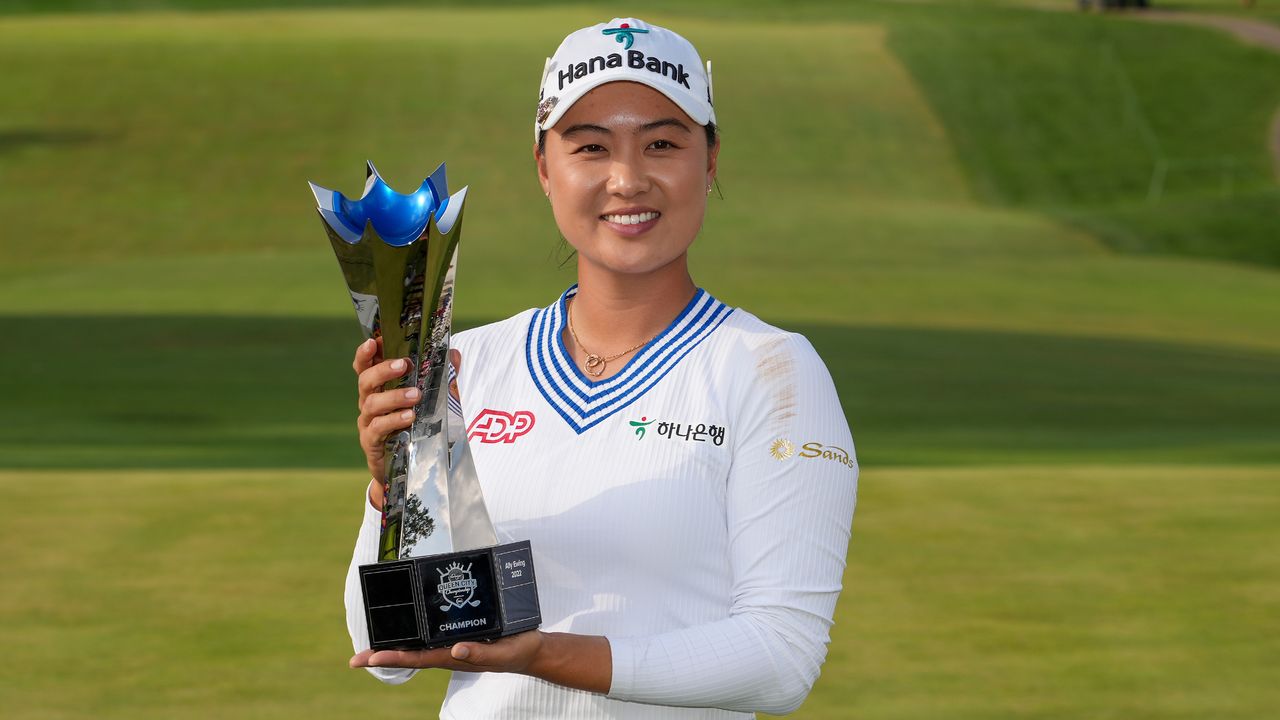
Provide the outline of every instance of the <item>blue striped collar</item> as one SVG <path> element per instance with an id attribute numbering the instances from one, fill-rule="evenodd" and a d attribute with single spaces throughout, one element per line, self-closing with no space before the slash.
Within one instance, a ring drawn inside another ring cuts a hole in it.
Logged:
<path id="1" fill-rule="evenodd" d="M 526 342 L 526 362 L 532 381 L 546 400 L 579 435 L 635 402 L 654 386 L 728 317 L 733 310 L 700 288 L 688 304 L 667 328 L 633 355 L 620 372 L 601 380 L 592 380 L 577 367 L 563 342 L 563 333 L 566 321 L 566 300 L 578 293 L 576 284 L 566 290 L 555 303 L 536 312 L 530 322 Z"/>

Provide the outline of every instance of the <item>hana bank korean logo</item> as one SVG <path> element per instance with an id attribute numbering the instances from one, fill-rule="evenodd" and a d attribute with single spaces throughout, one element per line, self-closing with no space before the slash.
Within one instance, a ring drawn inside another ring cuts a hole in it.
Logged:
<path id="1" fill-rule="evenodd" d="M 618 28 L 606 28 L 601 31 L 605 36 L 613 36 L 617 42 L 624 45 L 624 49 L 630 49 L 634 42 L 634 33 L 646 34 L 650 31 L 646 29 L 638 28 L 631 28 L 628 23 L 621 23 Z"/>
<path id="2" fill-rule="evenodd" d="M 638 439 L 643 439 L 645 435 L 647 427 L 655 422 L 657 420 L 649 420 L 643 415 L 639 421 L 629 421 L 630 426 L 635 429 L 635 433 Z"/>

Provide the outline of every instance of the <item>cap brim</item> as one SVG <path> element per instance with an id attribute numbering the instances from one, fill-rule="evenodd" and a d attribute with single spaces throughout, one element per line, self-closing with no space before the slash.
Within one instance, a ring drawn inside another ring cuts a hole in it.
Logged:
<path id="1" fill-rule="evenodd" d="M 697 125 L 704 126 L 713 119 L 714 110 L 710 106 L 698 102 L 692 93 L 672 93 L 670 87 L 635 74 L 627 68 L 623 68 L 621 72 L 602 72 L 576 82 L 562 95 L 557 96 L 557 103 L 545 120 L 535 126 L 539 129 L 544 130 L 552 128 L 572 105 L 593 89 L 607 83 L 622 81 L 643 84 L 660 92 L 678 106 Z"/>

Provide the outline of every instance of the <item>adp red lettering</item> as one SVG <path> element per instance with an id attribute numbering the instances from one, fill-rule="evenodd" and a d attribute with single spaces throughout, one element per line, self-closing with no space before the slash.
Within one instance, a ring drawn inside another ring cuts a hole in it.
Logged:
<path id="1" fill-rule="evenodd" d="M 477 440 L 483 443 L 512 443 L 517 438 L 529 432 L 535 424 L 535 416 L 530 411 L 517 411 L 513 413 L 490 409 L 484 409 L 472 422 L 468 428 L 467 440 Z"/>

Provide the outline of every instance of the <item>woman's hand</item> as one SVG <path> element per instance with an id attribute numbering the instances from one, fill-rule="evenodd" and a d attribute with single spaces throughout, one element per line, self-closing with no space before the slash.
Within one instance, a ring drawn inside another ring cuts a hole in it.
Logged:
<path id="1" fill-rule="evenodd" d="M 407 373 L 410 364 L 406 358 L 382 359 L 382 338 L 367 340 L 357 347 L 352 367 L 358 378 L 358 400 L 359 416 L 357 422 L 360 443 L 366 457 L 367 467 L 375 485 L 380 487 L 384 472 L 386 438 L 391 434 L 409 426 L 413 422 L 414 412 L 412 408 L 422 393 L 415 387 L 386 391 L 382 388 L 386 383 Z"/>
<path id="2" fill-rule="evenodd" d="M 349 663 L 351 667 L 436 668 L 467 672 L 513 672 L 535 677 L 568 687 L 598 693 L 608 693 L 612 680 L 612 653 L 607 637 L 562 633 L 550 633 L 534 630 L 502 638 L 492 643 L 462 642 L 449 648 L 413 651 L 381 651 L 365 650 L 353 656 Z"/>
<path id="3" fill-rule="evenodd" d="M 545 633 L 535 630 L 501 638 L 491 643 L 467 642 L 459 643 L 447 648 L 427 650 L 365 650 L 353 656 L 350 661 L 350 667 L 437 668 L 469 672 L 503 672 L 528 673 L 544 644 Z"/>
<path id="4" fill-rule="evenodd" d="M 360 443 L 366 457 L 367 466 L 371 477 L 370 498 L 376 507 L 381 508 L 385 458 L 385 443 L 388 436 L 409 426 L 414 420 L 413 406 L 422 394 L 415 387 L 384 391 L 383 387 L 388 382 L 407 373 L 409 366 L 408 358 L 384 360 L 382 356 L 382 338 L 368 339 L 357 347 L 352 365 L 358 379 L 358 406 L 360 413 L 357 421 Z M 449 350 L 448 358 L 456 376 L 461 360 L 458 350 Z M 456 379 L 449 384 L 450 395 L 459 401 Z"/>

